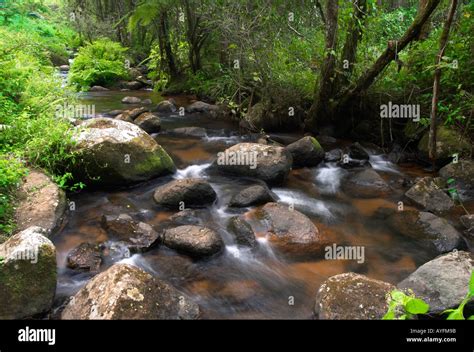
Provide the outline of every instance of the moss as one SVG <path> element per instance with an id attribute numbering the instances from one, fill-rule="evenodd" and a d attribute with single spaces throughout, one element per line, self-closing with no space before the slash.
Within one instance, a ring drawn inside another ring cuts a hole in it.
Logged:
<path id="1" fill-rule="evenodd" d="M 449 158 L 454 154 L 458 153 L 461 155 L 466 155 L 470 154 L 471 149 L 471 145 L 466 139 L 462 138 L 460 134 L 454 130 L 448 128 L 444 126 L 439 126 L 437 130 L 437 150 L 438 158 L 442 159 Z M 419 143 L 418 148 L 423 154 L 427 155 L 428 153 L 429 132 L 426 132 L 422 138 Z"/>
<path id="2" fill-rule="evenodd" d="M 142 175 L 155 174 L 157 170 L 160 170 L 158 174 L 162 175 L 174 172 L 176 168 L 172 159 L 161 146 L 159 149 L 155 153 L 145 160 L 135 165 L 135 170 Z"/>
<path id="3" fill-rule="evenodd" d="M 312 143 L 317 151 L 323 151 L 323 149 L 319 142 L 318 142 L 316 138 L 312 137 L 310 137 Z"/>

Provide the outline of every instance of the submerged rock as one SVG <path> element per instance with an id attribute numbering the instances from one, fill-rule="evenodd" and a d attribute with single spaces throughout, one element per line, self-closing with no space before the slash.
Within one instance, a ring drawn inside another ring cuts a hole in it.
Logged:
<path id="1" fill-rule="evenodd" d="M 255 233 L 250 225 L 243 216 L 236 216 L 229 219 L 228 230 L 235 236 L 236 244 L 249 247 L 255 247 L 258 243 L 256 239 Z"/>
<path id="2" fill-rule="evenodd" d="M 212 256 L 222 251 L 224 247 L 224 243 L 220 235 L 208 228 L 199 226 L 185 225 L 166 230 L 163 236 L 163 244 L 170 248 L 191 256 L 199 258 Z"/>
<path id="3" fill-rule="evenodd" d="M 322 239 L 318 229 L 311 221 L 310 219 L 303 214 L 295 210 L 291 210 L 288 206 L 276 203 L 268 203 L 262 208 L 261 212 L 267 228 L 267 234 L 272 244 L 276 246 L 282 252 L 298 253 L 300 251 L 305 253 L 319 250 L 322 244 Z"/>
<path id="4" fill-rule="evenodd" d="M 122 103 L 125 104 L 139 104 L 141 101 L 141 99 L 137 97 L 127 96 L 122 99 Z"/>
<path id="5" fill-rule="evenodd" d="M 401 289 L 408 289 L 413 291 L 416 297 L 423 299 L 429 304 L 431 313 L 440 313 L 449 308 L 457 307 L 467 294 L 471 275 L 473 268 L 474 258 L 472 254 L 464 251 L 456 251 L 441 256 L 421 266 L 413 273 L 396 286 Z"/>
<path id="6" fill-rule="evenodd" d="M 384 316 L 388 309 L 387 296 L 396 287 L 389 283 L 369 278 L 363 275 L 352 273 L 344 273 L 329 278 L 320 287 L 316 296 L 316 300 L 314 310 L 316 317 L 323 320 L 380 320 Z"/>
<path id="7" fill-rule="evenodd" d="M 110 89 L 100 86 L 99 86 L 95 85 L 97 86 L 93 86 L 88 90 L 91 92 L 110 91 L 108 90 Z"/>
<path id="8" fill-rule="evenodd" d="M 175 180 L 157 188 L 154 194 L 154 199 L 157 204 L 161 206 L 173 209 L 179 209 L 183 206 L 186 208 L 198 208 L 205 207 L 212 204 L 217 199 L 217 194 L 208 182 L 202 179 L 189 178 L 191 179 L 185 179 Z"/>
<path id="9" fill-rule="evenodd" d="M 175 167 L 172 159 L 156 141 L 140 128 L 130 123 L 106 118 L 96 118 L 87 121 L 77 127 L 79 133 L 75 137 L 78 156 L 75 172 L 78 179 L 85 180 L 91 183 L 114 186 L 126 185 L 144 181 L 163 175 L 175 172 Z"/>
<path id="10" fill-rule="evenodd" d="M 265 204 L 269 202 L 274 202 L 277 200 L 277 196 L 272 192 L 270 190 L 267 186 L 263 185 L 255 185 L 243 189 L 232 197 L 229 203 L 229 207 L 237 207 L 241 208 Z"/>
<path id="11" fill-rule="evenodd" d="M 193 137 L 198 138 L 203 138 L 207 136 L 207 132 L 205 128 L 197 127 L 183 127 L 181 128 L 176 128 L 168 131 L 168 133 L 177 135 L 181 135 Z"/>
<path id="12" fill-rule="evenodd" d="M 24 179 L 17 193 L 17 204 L 15 212 L 16 230 L 21 231 L 25 230 L 31 226 L 39 226 L 46 231 L 47 237 L 60 228 L 65 217 L 66 205 L 66 197 L 64 191 L 59 188 L 48 176 L 41 172 L 36 170 L 30 170 L 28 174 Z"/>
<path id="13" fill-rule="evenodd" d="M 0 246 L 0 290 L 0 319 L 20 319 L 29 318 L 41 313 L 45 313 L 51 309 L 56 289 L 57 275 L 56 250 L 52 242 L 44 236 L 47 232 L 42 228 L 33 226 L 13 236 Z"/>
<path id="14" fill-rule="evenodd" d="M 432 177 L 424 177 L 405 193 L 405 196 L 418 206 L 429 212 L 433 212 L 438 214 L 446 212 L 452 209 L 455 205 L 453 201 L 441 188 Z"/>
<path id="15" fill-rule="evenodd" d="M 130 216 L 126 214 L 121 214 L 117 216 L 113 215 L 103 215 L 101 224 L 104 230 L 106 230 L 109 235 L 120 241 L 125 243 L 128 248 L 133 252 L 139 252 L 147 250 L 156 243 L 160 236 L 151 226 L 145 223 L 136 221 Z"/>
<path id="16" fill-rule="evenodd" d="M 186 296 L 168 284 L 156 278 L 139 268 L 126 264 L 115 264 L 106 271 L 96 276 L 70 300 L 62 313 L 62 319 L 67 320 L 75 319 L 82 320 L 113 320 L 130 319 L 137 320 L 142 319 L 151 320 L 162 319 L 166 320 L 187 319 L 198 319 L 200 314 L 199 307 Z"/>
<path id="17" fill-rule="evenodd" d="M 351 196 L 358 198 L 374 198 L 383 197 L 387 195 L 391 190 L 389 186 L 377 172 L 372 169 L 365 169 L 349 176 L 343 184 L 343 189 L 345 193 Z"/>
<path id="18" fill-rule="evenodd" d="M 260 179 L 271 184 L 280 184 L 284 183 L 288 176 L 292 166 L 293 160 L 291 154 L 285 148 L 265 145 L 254 143 L 241 143 L 227 149 L 223 152 L 219 153 L 215 165 L 219 171 L 236 176 L 249 177 Z"/>
<path id="19" fill-rule="evenodd" d="M 99 245 L 85 242 L 76 247 L 70 251 L 67 257 L 67 267 L 74 270 L 87 271 L 94 272 L 98 272 L 100 267 L 102 263 L 102 251 Z"/>
<path id="20" fill-rule="evenodd" d="M 134 121 L 134 123 L 146 132 L 151 134 L 154 133 L 158 133 L 161 129 L 161 121 L 159 117 L 155 114 L 147 112 L 145 112 L 138 116 Z"/>
<path id="21" fill-rule="evenodd" d="M 325 152 L 317 140 L 313 137 L 307 136 L 287 146 L 286 149 L 292 154 L 293 160 L 293 168 L 302 167 L 312 167 L 316 166 L 323 161 L 325 156 Z"/>

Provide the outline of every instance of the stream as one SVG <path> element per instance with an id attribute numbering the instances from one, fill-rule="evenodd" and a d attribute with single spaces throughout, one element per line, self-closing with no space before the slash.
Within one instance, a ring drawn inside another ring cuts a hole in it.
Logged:
<path id="1" fill-rule="evenodd" d="M 74 271 L 65 267 L 68 252 L 83 242 L 99 243 L 110 240 L 100 224 L 101 216 L 127 213 L 157 228 L 175 212 L 159 210 L 153 200 L 153 190 L 171 180 L 189 177 L 201 177 L 207 179 L 217 193 L 218 199 L 212 207 L 199 212 L 203 224 L 219 231 L 226 244 L 226 251 L 218 257 L 196 261 L 160 245 L 145 253 L 132 255 L 118 244 L 112 248 L 101 270 L 120 261 L 134 264 L 170 283 L 200 305 L 203 319 L 305 319 L 312 318 L 315 293 L 324 280 L 336 274 L 351 271 L 396 284 L 414 271 L 420 265 L 434 258 L 434 254 L 415 241 L 391 231 L 376 215 L 379 208 L 395 208 L 407 189 L 403 181 L 429 174 L 417 165 L 397 166 L 373 152 L 370 159 L 372 166 L 394 189 L 388 198 L 356 199 L 340 190 L 343 179 L 351 170 L 342 169 L 334 163 L 322 163 L 318 167 L 293 170 L 286 184 L 272 189 L 281 203 L 291 205 L 309 217 L 328 241 L 340 245 L 365 247 L 365 259 L 363 263 L 346 260 L 327 260 L 320 254 L 300 256 L 293 258 L 281 254 L 272 247 L 263 235 L 257 233 L 259 245 L 255 250 L 238 247 L 226 229 L 228 219 L 252 209 L 229 209 L 227 205 L 231 197 L 242 188 L 257 183 L 251 180 L 220 176 L 211 173 L 208 168 L 218 152 L 243 141 L 249 141 L 249 137 L 239 136 L 237 124 L 218 120 L 204 114 L 196 115 L 160 114 L 163 132 L 152 136 L 173 158 L 178 170 L 174 175 L 159 178 L 129 188 L 114 191 L 88 190 L 69 196 L 77 208 L 70 212 L 67 226 L 53 238 L 58 254 L 58 282 L 56 298 L 56 308 L 86 284 L 93 274 Z M 137 96 L 143 99 L 149 98 L 155 103 L 164 99 L 152 91 L 137 91 L 119 92 L 101 92 L 81 93 L 79 97 L 81 104 L 93 104 L 98 115 L 117 109 L 128 109 L 136 106 L 121 104 L 123 96 Z M 168 135 L 166 131 L 174 128 L 193 126 L 206 128 L 208 136 L 201 138 Z M 299 139 L 302 135 L 282 133 L 271 135 L 289 142 Z M 321 143 L 326 151 L 351 143 L 347 141 L 338 141 L 332 144 Z M 179 106 L 189 104 L 189 97 L 174 97 Z"/>

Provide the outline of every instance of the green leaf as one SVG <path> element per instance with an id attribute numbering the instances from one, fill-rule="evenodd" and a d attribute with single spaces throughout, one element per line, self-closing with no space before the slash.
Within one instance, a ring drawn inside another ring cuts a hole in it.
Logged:
<path id="1" fill-rule="evenodd" d="M 457 309 L 455 309 L 448 315 L 447 320 L 465 320 L 465 319 L 461 310 Z"/>
<path id="2" fill-rule="evenodd" d="M 385 315 L 383 316 L 382 320 L 394 320 L 395 318 L 395 314 L 394 310 L 390 309 L 389 309 Z"/>
<path id="3" fill-rule="evenodd" d="M 466 319 L 468 320 L 474 320 L 474 315 L 471 315 L 471 316 Z"/>
<path id="4" fill-rule="evenodd" d="M 469 296 L 472 297 L 474 296 L 474 271 L 472 271 L 471 274 L 471 276 L 469 284 Z"/>
<path id="5" fill-rule="evenodd" d="M 391 296 L 392 300 L 393 300 L 399 303 L 403 303 L 405 300 L 406 296 L 403 292 L 396 290 L 395 290 L 391 292 Z"/>
<path id="6" fill-rule="evenodd" d="M 410 298 L 407 302 L 405 306 L 406 311 L 411 314 L 425 314 L 429 311 L 429 307 L 430 308 L 428 304 L 422 300 L 417 298 Z"/>

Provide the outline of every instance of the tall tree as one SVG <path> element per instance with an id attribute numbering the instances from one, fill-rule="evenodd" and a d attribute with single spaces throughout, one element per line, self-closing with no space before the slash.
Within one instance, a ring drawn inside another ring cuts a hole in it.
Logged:
<path id="1" fill-rule="evenodd" d="M 436 148 L 437 114 L 441 75 L 441 65 L 442 61 L 448 41 L 450 31 L 457 6 L 459 0 L 451 0 L 451 2 L 447 16 L 440 39 L 440 47 L 436 59 L 436 64 L 434 76 L 432 103 L 430 119 L 430 125 L 428 149 L 429 151 L 429 157 L 432 161 L 434 167 L 437 155 Z"/>

